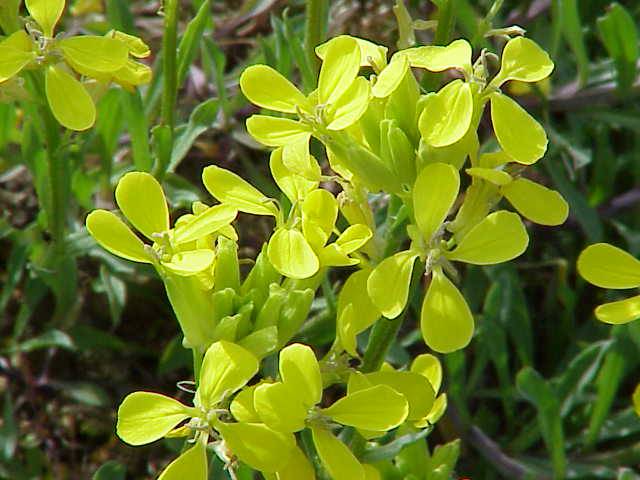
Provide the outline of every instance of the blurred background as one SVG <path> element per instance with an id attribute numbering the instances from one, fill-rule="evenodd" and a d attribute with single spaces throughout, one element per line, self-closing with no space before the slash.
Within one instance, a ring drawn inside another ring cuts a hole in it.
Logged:
<path id="1" fill-rule="evenodd" d="M 510 264 L 492 268 L 468 267 L 461 283 L 477 319 L 477 336 L 467 349 L 442 357 L 450 409 L 429 438 L 431 446 L 462 439 L 455 478 L 550 478 L 554 466 L 565 464 L 568 479 L 640 479 L 640 420 L 631 407 L 631 395 L 640 378 L 640 322 L 614 327 L 595 321 L 593 307 L 618 294 L 593 287 L 576 276 L 575 259 L 586 245 L 604 240 L 640 255 L 640 82 L 638 78 L 640 3 L 636 0 L 505 0 L 491 23 L 495 26 L 520 26 L 550 53 L 557 67 L 550 80 L 528 88 L 513 83 L 507 87 L 545 126 L 550 142 L 547 154 L 530 172 L 538 181 L 559 190 L 571 205 L 570 218 L 561 229 L 529 225 L 531 244 L 526 254 Z M 181 445 L 168 440 L 146 447 L 130 448 L 114 435 L 115 409 L 126 393 L 141 388 L 181 396 L 175 383 L 191 378 L 191 359 L 181 342 L 163 287 L 151 269 L 119 260 L 96 246 L 83 227 L 86 214 L 93 207 L 114 208 L 112 190 L 123 171 L 149 163 L 153 153 L 146 132 L 157 120 L 162 77 L 158 55 L 151 56 L 155 80 L 137 94 L 114 88 L 101 97 L 96 128 L 72 139 L 69 160 L 63 167 L 69 183 L 66 254 L 69 260 L 63 278 L 50 272 L 44 259 L 50 240 L 39 199 L 46 192 L 48 179 L 42 152 L 29 147 L 33 124 L 0 85 L 0 130 L 0 479 L 99 479 L 147 478 L 156 474 Z M 300 84 L 299 60 L 303 54 L 305 2 L 183 0 L 180 7 L 181 48 L 188 53 L 176 113 L 179 125 L 178 147 L 164 182 L 174 212 L 184 212 L 194 200 L 206 199 L 199 176 L 202 168 L 213 163 L 239 172 L 267 194 L 277 194 L 268 171 L 268 153 L 248 137 L 243 121 L 255 111 L 238 92 L 238 77 L 245 65 L 265 62 Z M 417 45 L 464 37 L 471 41 L 476 53 L 496 45 L 482 34 L 493 0 L 437 0 L 404 2 L 415 23 Z M 104 33 L 111 27 L 140 36 L 159 53 L 163 24 L 158 1 L 76 0 L 63 20 L 64 31 Z M 326 10 L 325 36 L 347 33 L 381 43 L 395 51 L 399 33 L 392 1 L 330 1 Z M 298 338 L 321 346 L 333 340 L 335 322 L 321 299 L 313 307 L 314 318 Z M 239 217 L 241 256 L 254 258 L 271 227 L 256 217 Z M 406 324 L 389 358 L 400 365 L 425 348 L 413 324 Z M 449 22 L 435 27 L 440 14 Z M 344 276 L 330 279 L 339 285 Z"/>

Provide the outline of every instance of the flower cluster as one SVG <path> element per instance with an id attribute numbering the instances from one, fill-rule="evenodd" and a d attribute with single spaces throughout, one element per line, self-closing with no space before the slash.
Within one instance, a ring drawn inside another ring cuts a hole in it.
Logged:
<path id="1" fill-rule="evenodd" d="M 548 77 L 554 66 L 546 53 L 532 41 L 520 36 L 509 40 L 503 50 L 500 70 L 491 73 L 485 52 L 472 64 L 472 48 L 464 39 L 443 47 L 432 46 L 403 49 L 387 60 L 387 49 L 362 39 L 342 35 L 316 48 L 322 62 L 317 89 L 305 94 L 271 67 L 259 64 L 245 69 L 239 83 L 247 99 L 278 116 L 256 114 L 247 120 L 247 130 L 259 143 L 272 148 L 269 167 L 283 200 L 272 199 L 231 171 L 213 165 L 204 169 L 201 181 L 218 203 L 212 206 L 197 202 L 171 226 L 168 206 L 161 185 L 148 173 L 129 172 L 119 182 L 114 195 L 121 214 L 147 241 L 143 241 L 115 212 L 96 210 L 87 217 L 87 230 L 103 248 L 123 258 L 152 265 L 162 280 L 184 335 L 184 346 L 193 349 L 197 388 L 191 405 L 152 392 L 135 392 L 126 397 L 119 410 L 117 432 L 125 442 L 139 446 L 166 437 L 187 436 L 192 446 L 164 469 L 160 479 L 207 479 L 209 449 L 233 472 L 238 461 L 277 480 L 314 478 L 317 467 L 336 480 L 379 479 L 382 470 L 401 476 L 402 453 L 373 465 L 366 462 L 362 449 L 351 448 L 356 437 L 370 448 L 432 427 L 446 411 L 447 396 L 439 393 L 443 370 L 434 354 L 419 355 L 404 369 L 388 365 L 364 371 L 349 362 L 360 357 L 357 336 L 375 324 L 406 313 L 413 279 L 428 278 L 419 321 L 424 341 L 433 352 L 446 353 L 466 347 L 474 333 L 474 318 L 456 283 L 456 262 L 483 266 L 509 261 L 524 253 L 529 239 L 522 217 L 542 225 L 559 225 L 567 218 L 568 206 L 558 193 L 522 176 L 523 170 L 543 157 L 548 143 L 543 129 L 525 110 L 500 90 L 507 81 L 538 82 Z M 336 300 L 336 335 L 330 351 L 320 361 L 310 346 L 291 342 L 308 316 L 316 291 L 330 268 L 351 268 Z M 274 229 L 245 278 L 241 278 L 237 233 L 232 225 L 238 212 L 274 218 Z M 436 92 L 422 92 L 416 73 L 452 71 L 457 77 Z M 485 106 L 491 105 L 491 118 L 498 148 L 481 148 L 478 131 Z M 324 144 L 330 172 L 310 152 L 312 141 Z M 382 198 L 382 211 L 374 211 L 371 197 Z M 504 198 L 517 212 L 499 208 Z M 341 191 L 337 195 L 324 184 L 337 184 Z M 426 477 L 424 465 L 415 478 Z"/>
<path id="2" fill-rule="evenodd" d="M 103 36 L 88 35 L 68 36 L 59 34 L 54 36 L 54 32 L 65 8 L 65 0 L 26 0 L 25 4 L 29 14 L 23 29 L 17 30 L 0 42 L 0 88 L 10 83 L 14 90 L 21 87 L 21 76 L 33 71 L 41 71 L 44 75 L 44 92 L 51 111 L 58 122 L 70 130 L 82 131 L 92 127 L 96 118 L 95 98 L 112 82 L 128 89 L 147 83 L 151 80 L 151 69 L 134 59 L 147 57 L 151 54 L 148 46 L 139 38 L 117 31 L 111 31 Z"/>

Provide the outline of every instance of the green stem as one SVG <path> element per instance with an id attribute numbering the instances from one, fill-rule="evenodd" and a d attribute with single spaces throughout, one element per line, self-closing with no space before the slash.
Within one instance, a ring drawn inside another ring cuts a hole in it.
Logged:
<path id="1" fill-rule="evenodd" d="M 368 343 L 365 352 L 360 370 L 363 374 L 378 371 L 384 362 L 388 351 L 395 338 L 405 316 L 403 313 L 394 319 L 380 319 L 373 327 L 370 334 Z"/>
<path id="2" fill-rule="evenodd" d="M 177 93 L 177 35 L 178 13 L 178 0 L 164 0 L 164 30 L 162 50 L 163 74 L 163 86 L 161 110 L 161 124 L 169 129 L 170 140 L 169 141 L 172 150 L 175 121 L 175 109 Z M 157 175 L 162 178 L 168 165 L 159 165 L 157 171 Z M 160 162 L 165 163 L 161 157 Z"/>
<path id="3" fill-rule="evenodd" d="M 306 0 L 306 13 L 305 36 L 304 42 L 306 55 L 309 66 L 316 76 L 319 69 L 319 60 L 315 53 L 315 47 L 321 43 L 324 39 L 325 31 L 325 20 L 328 4 L 327 0 Z"/>
<path id="4" fill-rule="evenodd" d="M 455 9 L 454 0 L 450 0 L 443 3 L 442 7 L 440 7 L 438 14 L 438 22 L 434 40 L 434 45 L 445 45 L 448 43 L 452 33 L 455 21 Z"/>
<path id="5" fill-rule="evenodd" d="M 194 379 L 196 386 L 196 388 L 199 387 L 199 380 L 203 359 L 203 355 L 199 348 L 192 348 L 193 359 L 193 363 Z"/>

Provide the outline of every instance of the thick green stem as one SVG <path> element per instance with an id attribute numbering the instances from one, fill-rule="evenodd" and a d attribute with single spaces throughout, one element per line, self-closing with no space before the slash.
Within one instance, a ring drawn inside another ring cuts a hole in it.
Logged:
<path id="1" fill-rule="evenodd" d="M 315 47 L 324 40 L 325 30 L 325 18 L 328 6 L 327 0 L 307 0 L 306 5 L 305 44 L 305 52 L 309 66 L 316 76 L 319 69 L 319 60 L 315 53 Z"/>
<path id="2" fill-rule="evenodd" d="M 365 373 L 369 373 L 378 371 L 384 362 L 387 353 L 391 345 L 395 340 L 398 331 L 404 318 L 404 314 L 392 319 L 381 319 L 373 326 L 365 352 L 360 372 Z"/>

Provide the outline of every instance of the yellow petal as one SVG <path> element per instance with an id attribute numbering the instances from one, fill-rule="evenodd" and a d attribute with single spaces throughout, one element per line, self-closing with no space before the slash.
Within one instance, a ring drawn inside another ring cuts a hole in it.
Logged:
<path id="1" fill-rule="evenodd" d="M 318 270 L 320 265 L 318 258 L 304 236 L 297 230 L 285 228 L 279 228 L 271 238 L 268 245 L 268 256 L 274 268 L 283 275 L 295 279 L 302 279 L 312 277 Z"/>
<path id="2" fill-rule="evenodd" d="M 519 178 L 501 188 L 501 192 L 518 211 L 526 218 L 538 224 L 552 226 L 561 225 L 567 219 L 569 211 L 569 206 L 559 192 L 549 189 L 539 184 L 523 178 Z"/>
<path id="3" fill-rule="evenodd" d="M 240 86 L 243 93 L 251 102 L 261 107 L 277 111 L 288 113 L 297 113 L 296 107 L 304 107 L 307 103 L 306 97 L 288 80 L 278 72 L 272 68 L 266 65 L 252 65 L 244 70 L 240 78 Z"/>
<path id="4" fill-rule="evenodd" d="M 228 170 L 212 165 L 207 167 L 203 170 L 202 177 L 203 182 L 206 188 L 212 196 L 221 202 L 229 205 L 242 212 L 249 213 L 256 215 L 269 215 L 276 216 L 278 213 L 278 209 L 269 198 L 238 175 Z"/>
<path id="5" fill-rule="evenodd" d="M 531 83 L 541 81 L 550 75 L 553 70 L 554 65 L 548 54 L 536 42 L 524 37 L 517 37 L 510 40 L 506 45 L 502 53 L 501 70 L 490 84 L 498 87 L 507 80 L 514 80 Z"/>
<path id="6" fill-rule="evenodd" d="M 640 296 L 635 296 L 624 300 L 608 303 L 598 306 L 595 311 L 595 315 L 600 321 L 611 324 L 624 324 L 640 318 Z"/>
<path id="7" fill-rule="evenodd" d="M 498 211 L 489 215 L 483 220 L 472 228 L 462 239 L 453 251 L 446 253 L 447 259 L 480 265 L 486 265 L 506 262 L 519 256 L 526 250 L 528 243 L 528 235 L 519 215 L 512 212 Z"/>
<path id="8" fill-rule="evenodd" d="M 333 480 L 365 480 L 363 467 L 346 445 L 343 443 L 327 430 L 322 427 L 314 426 L 312 429 L 313 440 L 320 459 Z"/>
<path id="9" fill-rule="evenodd" d="M 505 152 L 516 162 L 527 165 L 535 163 L 545 154 L 547 147 L 547 136 L 541 125 L 515 101 L 505 95 L 495 92 L 491 97 L 491 116 L 494 130 L 499 143 Z"/>
<path id="10" fill-rule="evenodd" d="M 53 31 L 61 16 L 65 6 L 65 0 L 25 0 L 26 7 L 32 17 L 42 29 L 45 36 L 50 38 L 53 37 Z"/>
<path id="11" fill-rule="evenodd" d="M 124 215 L 134 227 L 152 241 L 157 241 L 153 233 L 162 233 L 169 230 L 169 214 L 166 199 L 160 183 L 151 175 L 145 172 L 129 172 L 120 179 L 115 191 L 116 202 Z"/>
<path id="12" fill-rule="evenodd" d="M 96 109 L 93 100 L 83 85 L 74 77 L 59 66 L 50 65 L 46 70 L 45 85 L 46 94 L 49 105 L 54 116 L 59 123 L 70 130 L 81 131 L 91 128 L 95 122 L 96 114 Z"/>
<path id="13" fill-rule="evenodd" d="M 36 57 L 36 53 L 32 51 L 32 42 L 24 30 L 19 30 L 0 43 L 0 83 L 1 83 L 15 76 Z"/>
<path id="14" fill-rule="evenodd" d="M 437 72 L 443 71 L 452 68 L 456 68 L 470 73 L 471 68 L 472 50 L 471 45 L 465 39 L 460 39 L 452 42 L 446 46 L 427 46 L 411 48 L 404 50 L 398 53 L 409 58 L 411 66 L 426 69 L 430 71 Z"/>
<path id="15" fill-rule="evenodd" d="M 316 478 L 314 469 L 310 462 L 300 448 L 296 447 L 292 451 L 290 459 L 282 469 L 277 471 L 277 480 L 315 480 Z"/>
<path id="16" fill-rule="evenodd" d="M 612 245 L 604 243 L 598 243 L 588 247 L 580 254 L 577 264 L 578 271 L 583 278 L 594 285 L 605 288 L 622 289 L 640 287 L 640 261 L 628 253 Z"/>
<path id="17" fill-rule="evenodd" d="M 157 480 L 178 480 L 182 479 L 197 480 L 208 480 L 208 465 L 206 452 L 206 448 L 202 442 L 197 442 L 197 444 L 186 451 L 168 465 L 163 471 Z"/>
<path id="18" fill-rule="evenodd" d="M 293 451 L 296 447 L 295 438 L 292 434 L 277 432 L 262 424 L 250 423 L 218 423 L 216 427 L 221 433 L 227 447 L 243 462 L 253 468 L 264 472 L 273 473 L 286 466 Z"/>
<path id="19" fill-rule="evenodd" d="M 419 121 L 419 129 L 424 140 L 433 147 L 444 147 L 453 144 L 462 138 L 468 131 L 471 123 L 473 112 L 473 99 L 470 84 L 458 79 L 444 86 L 438 93 L 429 95 Z"/>
<path id="20" fill-rule="evenodd" d="M 320 402 L 323 388 L 321 374 L 319 365 L 313 350 L 307 345 L 297 343 L 288 346 L 280 352 L 279 363 L 279 369 L 281 377 L 284 382 L 297 388 L 302 399 L 309 407 Z"/>
<path id="21" fill-rule="evenodd" d="M 274 117 L 263 115 L 252 115 L 246 122 L 247 129 L 250 135 L 254 137 L 259 142 L 267 146 L 277 147 L 297 142 L 301 142 L 309 139 L 311 135 L 310 130 L 308 126 L 299 122 L 290 119 Z"/>
<path id="22" fill-rule="evenodd" d="M 128 49 L 126 45 L 120 41 L 110 38 L 99 36 L 84 35 L 71 37 L 60 40 L 57 45 L 62 52 L 65 59 L 75 70 L 84 75 L 91 76 L 94 72 L 103 73 L 116 72 L 125 66 L 128 58 Z"/>
<path id="23" fill-rule="evenodd" d="M 118 419 L 116 430 L 119 437 L 128 444 L 136 446 L 153 442 L 163 437 L 177 425 L 191 415 L 191 409 L 174 399 L 157 393 L 140 391 L 129 394 L 123 401 L 118 410 Z"/>
<path id="24" fill-rule="evenodd" d="M 104 248 L 113 254 L 132 261 L 144 263 L 151 263 L 143 242 L 113 213 L 105 210 L 94 210 L 87 216 L 86 223 L 87 229 L 93 238 Z"/>
<path id="25" fill-rule="evenodd" d="M 320 71 L 318 83 L 318 99 L 321 104 L 333 104 L 348 89 L 357 76 L 360 66 L 360 61 L 361 57 L 360 48 L 356 40 L 347 36 L 334 39 L 328 46 L 322 66 Z"/>
<path id="26" fill-rule="evenodd" d="M 417 225 L 426 242 L 430 242 L 433 236 L 437 232 L 448 215 L 458 195 L 460 184 L 459 172 L 452 166 L 442 163 L 435 163 L 425 166 L 418 176 L 414 185 L 412 193 L 414 213 Z"/>
<path id="27" fill-rule="evenodd" d="M 345 37 L 355 39 L 358 44 L 361 53 L 360 66 L 372 66 L 372 63 L 381 68 L 385 66 L 387 62 L 387 48 L 364 39 L 345 35 L 341 35 L 330 40 L 316 47 L 315 51 L 318 57 L 323 60 L 325 59 L 326 53 L 331 43 L 337 41 Z"/>
<path id="28" fill-rule="evenodd" d="M 207 350 L 204 357 L 200 374 L 200 387 L 198 391 L 198 397 L 202 405 L 206 409 L 212 408 L 222 400 L 241 388 L 257 373 L 259 365 L 257 358 L 247 350 L 233 343 L 225 341 L 219 341 L 212 344 Z"/>
<path id="29" fill-rule="evenodd" d="M 356 391 L 340 399 L 327 408 L 320 411 L 325 415 L 328 416 L 340 424 L 353 426 L 361 429 L 377 431 L 388 431 L 400 425 L 407 417 L 409 410 L 407 399 L 401 393 L 386 385 L 376 385 L 369 388 Z"/>
<path id="30" fill-rule="evenodd" d="M 426 344 L 435 351 L 441 353 L 449 353 L 467 346 L 473 336 L 474 326 L 474 320 L 466 301 L 460 292 L 439 268 L 433 271 L 432 279 L 424 299 L 421 314 L 421 330 Z"/>
<path id="31" fill-rule="evenodd" d="M 371 87 L 368 81 L 362 77 L 358 77 L 353 81 L 351 85 L 327 110 L 327 116 L 329 120 L 328 129 L 335 131 L 343 130 L 349 127 L 359 120 L 367 109 L 369 103 Z"/>
<path id="32" fill-rule="evenodd" d="M 372 95 L 377 98 L 385 98 L 392 94 L 397 89 L 405 75 L 409 70 L 409 61 L 406 55 L 395 55 L 394 56 L 388 66 L 382 70 L 377 78 L 376 82 L 372 89 Z"/>
<path id="33" fill-rule="evenodd" d="M 168 262 L 164 261 L 160 264 L 165 268 L 176 275 L 185 276 L 189 276 L 194 275 L 207 269 L 211 266 L 215 258 L 215 254 L 213 250 L 209 249 L 201 249 L 197 250 L 192 250 L 175 253 Z"/>
<path id="34" fill-rule="evenodd" d="M 413 267 L 417 255 L 411 251 L 402 251 L 384 260 L 374 268 L 367 281 L 367 291 L 373 303 L 382 313 L 386 318 L 395 318 L 403 311 L 406 306 Z"/>
<path id="35" fill-rule="evenodd" d="M 467 174 L 468 174 L 476 178 L 480 178 L 489 182 L 495 185 L 500 186 L 506 185 L 512 182 L 512 177 L 507 172 L 500 170 L 496 170 L 492 168 L 473 167 L 465 170 Z"/>
<path id="36" fill-rule="evenodd" d="M 431 354 L 421 354 L 414 359 L 411 365 L 411 371 L 424 376 L 429 380 L 435 392 L 438 392 L 440 388 L 442 380 L 442 367 L 440 362 L 437 357 Z"/>

